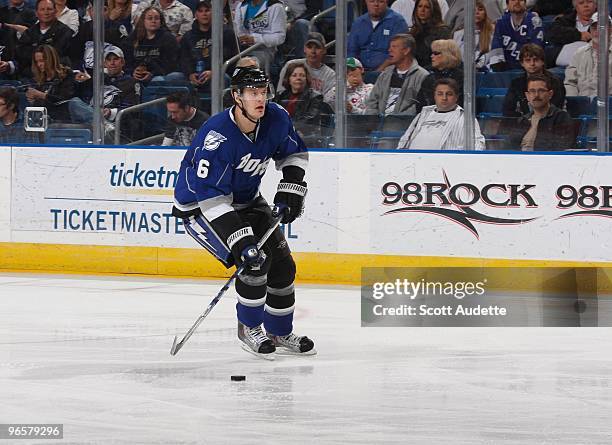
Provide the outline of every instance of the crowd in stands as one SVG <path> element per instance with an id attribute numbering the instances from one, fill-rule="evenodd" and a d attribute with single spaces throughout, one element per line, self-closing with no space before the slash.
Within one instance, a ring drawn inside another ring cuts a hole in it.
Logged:
<path id="1" fill-rule="evenodd" d="M 350 6 L 359 12 L 349 19 L 347 39 L 345 114 L 372 117 L 373 121 L 396 115 L 404 120 L 404 129 L 396 136 L 398 149 L 483 149 L 496 139 L 496 146 L 516 150 L 564 150 L 578 147 L 579 121 L 589 114 L 572 109 L 576 97 L 592 98 L 597 95 L 598 21 L 610 16 L 597 13 L 597 0 L 475 0 L 474 64 L 479 79 L 503 78 L 503 83 L 490 90 L 477 88 L 476 146 L 466 148 L 460 127 L 465 120 L 462 104 L 465 50 L 465 6 L 463 0 L 360 0 Z M 186 145 L 196 129 L 209 117 L 212 43 L 212 0 L 104 0 L 104 93 L 102 113 L 107 137 L 118 131 L 125 142 L 148 136 L 147 119 L 135 114 L 115 129 L 117 113 L 150 98 L 144 93 L 159 85 L 178 88 L 165 90 L 164 118 L 168 124 L 162 144 Z M 0 142 L 14 142 L 25 106 L 46 106 L 51 124 L 90 125 L 93 117 L 93 6 L 83 0 L 8 0 L 0 10 Z M 243 50 L 257 44 L 256 49 L 236 65 L 230 64 L 225 74 L 230 76 L 235 66 L 257 65 L 268 73 L 276 86 L 275 100 L 289 112 L 298 131 L 313 144 L 322 144 L 333 134 L 336 81 L 334 50 L 335 31 L 328 18 L 310 26 L 308 20 L 334 3 L 327 0 L 225 0 L 222 60 L 227 61 Z M 484 123 L 494 119 L 500 120 L 492 132 Z"/>

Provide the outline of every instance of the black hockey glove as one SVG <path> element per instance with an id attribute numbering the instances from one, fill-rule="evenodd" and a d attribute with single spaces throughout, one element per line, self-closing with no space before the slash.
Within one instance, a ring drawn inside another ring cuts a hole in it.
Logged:
<path id="1" fill-rule="evenodd" d="M 307 186 L 306 182 L 302 181 L 282 179 L 278 185 L 277 192 L 274 198 L 274 204 L 279 207 L 280 211 L 283 216 L 281 221 L 284 225 L 292 222 L 303 214 L 305 196 L 307 192 Z"/>
<path id="2" fill-rule="evenodd" d="M 234 259 L 236 266 L 239 267 L 244 264 L 247 269 L 253 271 L 260 270 L 266 258 L 264 251 L 257 248 L 257 240 L 254 235 L 252 227 L 242 220 L 236 212 L 232 211 L 225 214 L 211 221 L 211 225 L 219 235 L 226 239 L 226 243 L 230 250 Z"/>

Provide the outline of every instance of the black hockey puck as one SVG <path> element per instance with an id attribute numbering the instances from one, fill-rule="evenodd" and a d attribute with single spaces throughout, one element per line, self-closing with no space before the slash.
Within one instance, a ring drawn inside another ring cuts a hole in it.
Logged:
<path id="1" fill-rule="evenodd" d="M 232 375 L 231 377 L 231 381 L 244 381 L 246 380 L 246 376 L 242 375 Z"/>

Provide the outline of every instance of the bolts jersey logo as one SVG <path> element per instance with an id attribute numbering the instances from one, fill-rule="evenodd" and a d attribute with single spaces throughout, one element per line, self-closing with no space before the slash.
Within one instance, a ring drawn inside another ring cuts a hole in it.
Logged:
<path id="1" fill-rule="evenodd" d="M 220 144 L 224 142 L 228 139 L 221 134 L 211 129 L 206 136 L 203 145 L 204 150 L 212 151 L 216 150 L 220 145 Z"/>

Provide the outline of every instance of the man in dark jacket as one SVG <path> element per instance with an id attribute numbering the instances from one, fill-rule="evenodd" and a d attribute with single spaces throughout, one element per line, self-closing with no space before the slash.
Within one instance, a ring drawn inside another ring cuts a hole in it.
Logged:
<path id="1" fill-rule="evenodd" d="M 195 13 L 195 21 L 193 22 L 192 29 L 186 33 L 181 40 L 180 47 L 180 54 L 181 70 L 192 84 L 201 92 L 210 92 L 211 64 L 212 41 L 211 28 L 211 14 L 212 12 L 210 0 L 203 0 L 198 3 Z M 225 61 L 237 54 L 236 41 L 234 34 L 230 26 L 224 26 L 223 33 L 223 60 Z"/>
<path id="2" fill-rule="evenodd" d="M 526 116 L 520 117 L 509 126 L 507 145 L 507 149 L 527 151 L 561 151 L 571 149 L 575 147 L 576 136 L 575 125 L 567 112 L 559 109 L 551 103 L 553 92 L 550 78 L 542 74 L 536 74 L 527 78 L 527 89 L 525 93 L 533 112 Z"/>
<path id="3" fill-rule="evenodd" d="M 550 44 L 546 48 L 546 56 L 547 66 L 553 66 L 557 65 L 557 59 L 564 46 L 576 42 L 589 42 L 592 38 L 589 30 L 591 17 L 597 9 L 597 0 L 575 0 L 575 7 L 564 14 L 557 16 L 545 35 L 546 41 Z M 566 61 L 563 65 L 567 65 L 567 61 L 571 60 L 571 56 L 578 47 L 576 45 L 567 48 L 572 52 L 563 57 Z M 563 60 L 558 61 L 563 63 Z"/>
<path id="4" fill-rule="evenodd" d="M 39 21 L 24 32 L 18 42 L 18 57 L 19 69 L 22 76 L 28 78 L 32 78 L 31 68 L 32 54 L 34 50 L 40 45 L 46 44 L 54 47 L 57 51 L 62 63 L 70 67 L 69 50 L 72 34 L 72 30 L 67 26 L 57 20 L 54 0 L 37 0 L 36 7 L 36 14 Z"/>
<path id="5" fill-rule="evenodd" d="M 16 32 L 20 32 L 24 31 L 31 26 L 36 23 L 37 20 L 35 11 L 25 4 L 25 0 L 9 0 L 8 4 L 0 9 L 0 21 L 8 26 L 13 28 Z"/>
<path id="6" fill-rule="evenodd" d="M 540 46 L 533 44 L 526 44 L 521 49 L 519 56 L 520 63 L 524 70 L 524 74 L 512 80 L 511 85 L 504 100 L 502 112 L 505 117 L 517 117 L 526 115 L 530 113 L 528 98 L 524 95 L 527 90 L 527 81 L 528 77 L 536 74 L 542 74 L 550 78 L 552 87 L 554 93 L 551 100 L 552 104 L 561 109 L 564 107 L 565 97 L 565 89 L 562 81 L 551 73 L 545 70 L 544 50 Z"/>
<path id="7" fill-rule="evenodd" d="M 10 80 L 15 79 L 18 68 L 16 60 L 16 55 L 17 39 L 16 32 L 12 29 L 6 26 L 2 26 L 0 29 L 0 80 Z"/>

